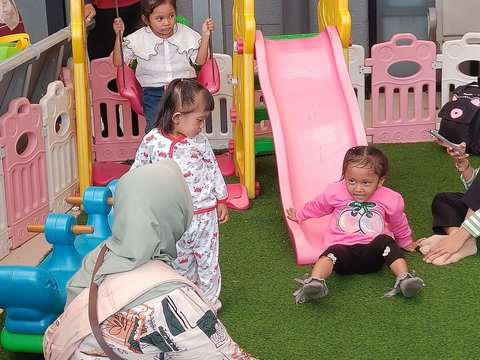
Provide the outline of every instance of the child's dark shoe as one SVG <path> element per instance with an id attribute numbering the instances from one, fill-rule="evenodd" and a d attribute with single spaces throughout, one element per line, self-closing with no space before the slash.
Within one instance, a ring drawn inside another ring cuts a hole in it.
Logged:
<path id="1" fill-rule="evenodd" d="M 386 294 L 385 295 L 386 297 L 390 297 L 401 293 L 404 297 L 409 298 L 416 296 L 420 291 L 423 288 L 424 284 L 423 280 L 413 274 L 408 273 L 404 273 L 397 276 L 395 284 L 393 289 Z"/>
<path id="2" fill-rule="evenodd" d="M 424 284 L 423 280 L 418 277 L 415 276 L 410 274 L 406 274 L 409 276 L 400 281 L 400 288 L 403 295 L 403 296 L 408 298 L 416 296 L 420 291 L 423 288 Z"/>
<path id="3" fill-rule="evenodd" d="M 297 304 L 301 304 L 307 301 L 314 300 L 321 298 L 327 295 L 328 291 L 326 284 L 324 279 L 319 278 L 315 277 L 307 277 L 303 279 L 294 279 L 303 285 L 293 293 L 293 295 Z"/>

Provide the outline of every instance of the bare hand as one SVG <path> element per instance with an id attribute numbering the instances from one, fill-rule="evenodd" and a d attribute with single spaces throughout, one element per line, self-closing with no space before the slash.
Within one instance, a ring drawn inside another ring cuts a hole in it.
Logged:
<path id="1" fill-rule="evenodd" d="M 466 155 L 461 155 L 455 150 L 451 147 L 447 147 L 447 152 L 451 157 L 455 159 L 456 162 L 459 162 L 464 160 L 468 158 L 469 156 L 466 152 L 466 143 L 464 142 L 461 143 L 457 145 L 462 149 L 465 154 Z"/>
<path id="2" fill-rule="evenodd" d="M 86 4 L 84 8 L 85 17 L 87 22 L 88 22 L 92 21 L 96 14 L 95 7 L 91 4 Z"/>
<path id="3" fill-rule="evenodd" d="M 212 18 L 207 18 L 209 19 L 206 19 L 202 26 L 202 37 L 204 37 L 209 38 L 211 34 L 215 30 L 215 26 L 214 22 Z"/>
<path id="4" fill-rule="evenodd" d="M 424 257 L 423 260 L 428 263 L 430 263 L 437 258 L 445 256 L 443 259 L 444 263 L 463 246 L 463 245 L 471 236 L 464 228 L 460 228 L 459 230 L 454 233 L 443 238 L 434 246 L 430 250 Z"/>
<path id="5" fill-rule="evenodd" d="M 286 210 L 286 212 L 287 218 L 292 221 L 297 222 L 298 222 L 298 219 L 296 215 L 296 209 L 295 209 L 292 207 L 291 207 Z"/>
<path id="6" fill-rule="evenodd" d="M 218 220 L 219 224 L 223 224 L 227 222 L 229 220 L 229 216 L 228 209 L 226 203 L 218 203 L 217 206 L 217 212 Z"/>
<path id="7" fill-rule="evenodd" d="M 124 30 L 124 26 L 123 22 L 121 18 L 115 18 L 113 25 L 113 29 L 116 35 L 117 34 L 121 34 Z"/>
<path id="8" fill-rule="evenodd" d="M 422 240 L 420 240 L 413 242 L 413 241 L 409 244 L 402 248 L 405 250 L 409 252 L 415 252 L 418 246 L 419 246 L 419 242 Z"/>

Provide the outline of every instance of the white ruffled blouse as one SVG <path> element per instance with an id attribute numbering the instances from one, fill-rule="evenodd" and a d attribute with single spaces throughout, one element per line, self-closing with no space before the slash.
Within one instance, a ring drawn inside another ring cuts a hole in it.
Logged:
<path id="1" fill-rule="evenodd" d="M 136 76 L 142 87 L 159 87 L 167 85 L 170 81 L 176 78 L 193 78 L 196 76 L 194 68 L 190 65 L 195 62 L 200 44 L 201 36 L 194 30 L 180 23 L 177 23 L 172 36 L 166 39 L 161 38 L 155 35 L 149 26 L 144 27 L 129 35 L 124 38 L 123 43 L 124 60 L 127 65 L 136 59 L 138 63 L 136 70 Z"/>

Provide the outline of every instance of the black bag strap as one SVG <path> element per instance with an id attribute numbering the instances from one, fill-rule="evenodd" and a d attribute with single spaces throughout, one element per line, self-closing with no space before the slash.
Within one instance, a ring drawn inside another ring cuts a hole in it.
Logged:
<path id="1" fill-rule="evenodd" d="M 108 345 L 104 339 L 102 335 L 98 319 L 97 305 L 98 285 L 94 281 L 94 277 L 102 263 L 103 263 L 104 257 L 108 249 L 104 244 L 101 250 L 96 261 L 92 275 L 89 291 L 89 298 L 88 311 L 89 321 L 93 334 L 99 345 L 108 357 L 109 359 L 114 360 L 124 360 L 116 354 Z"/>
<path id="2" fill-rule="evenodd" d="M 480 74 L 477 78 L 477 80 L 469 83 L 464 86 L 470 86 L 474 85 L 479 86 L 480 82 Z"/>
<path id="3" fill-rule="evenodd" d="M 471 82 L 466 84 L 457 86 L 453 91 L 453 94 L 457 95 L 461 95 L 467 88 L 476 88 L 475 90 L 476 92 L 480 91 L 480 76 L 479 76 L 476 81 Z"/>

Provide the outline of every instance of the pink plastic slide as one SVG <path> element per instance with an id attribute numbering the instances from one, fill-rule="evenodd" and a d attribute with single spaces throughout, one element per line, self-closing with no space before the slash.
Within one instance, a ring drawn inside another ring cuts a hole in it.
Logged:
<path id="1" fill-rule="evenodd" d="M 292 206 L 298 209 L 305 203 L 321 193 L 327 184 L 340 179 L 344 154 L 352 146 L 367 144 L 365 132 L 358 105 L 349 77 L 339 35 L 335 27 L 329 27 L 316 37 L 293 39 L 271 40 L 264 37 L 261 31 L 257 31 L 255 45 L 259 79 L 272 127 L 281 197 L 284 210 Z M 321 253 L 325 250 L 324 233 L 329 224 L 330 215 L 319 219 L 311 219 L 301 224 L 286 220 L 295 252 L 297 265 L 307 265 L 315 263 Z"/>

